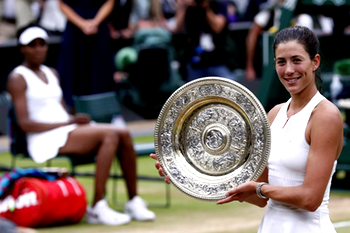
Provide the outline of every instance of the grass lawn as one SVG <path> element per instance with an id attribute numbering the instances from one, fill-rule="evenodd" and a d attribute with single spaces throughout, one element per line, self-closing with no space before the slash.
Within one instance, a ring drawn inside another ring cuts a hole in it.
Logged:
<path id="1" fill-rule="evenodd" d="M 133 221 L 127 225 L 119 226 L 90 225 L 85 223 L 84 218 L 80 223 L 72 225 L 35 229 L 40 233 L 78 233 L 82 232 L 86 233 L 131 232 L 141 232 L 145 233 L 152 232 L 200 232 L 207 233 L 214 232 L 223 233 L 227 232 L 244 233 L 251 233 L 256 232 L 264 211 L 265 210 L 245 203 L 233 203 L 218 206 L 213 202 L 209 202 L 198 200 L 188 196 L 175 188 L 174 186 L 170 186 L 171 196 L 171 206 L 167 208 L 161 207 L 152 207 L 153 204 L 163 204 L 165 201 L 165 188 L 166 184 L 164 182 L 144 181 L 138 181 L 139 195 L 151 205 L 150 209 L 156 213 L 157 217 L 155 221 L 149 222 L 139 222 Z M 346 221 L 350 221 L 350 191 L 338 191 L 332 190 L 331 195 L 330 205 L 331 218 L 334 223 Z M 154 168 L 154 160 L 146 156 L 138 158 L 138 174 L 141 175 L 145 174 L 157 177 L 157 172 Z M 87 199 L 90 204 L 92 198 L 93 178 L 77 177 L 78 181 L 85 187 Z M 123 180 L 118 180 L 117 192 L 118 202 L 125 202 L 127 198 Z M 108 200 L 112 207 L 119 211 L 123 211 L 123 204 L 115 204 L 111 196 L 112 186 L 111 178 L 108 183 Z M 34 167 L 38 165 L 28 159 L 23 159 L 17 161 L 17 166 L 22 167 Z M 9 165 L 11 157 L 7 152 L 0 154 L 0 165 Z M 68 162 L 64 159 L 54 159 L 51 166 L 68 167 Z M 79 167 L 78 171 L 94 171 L 94 165 L 86 165 Z M 153 140 L 152 136 L 135 139 L 135 142 L 148 142 Z M 350 232 L 350 226 L 336 229 L 338 233 Z"/>

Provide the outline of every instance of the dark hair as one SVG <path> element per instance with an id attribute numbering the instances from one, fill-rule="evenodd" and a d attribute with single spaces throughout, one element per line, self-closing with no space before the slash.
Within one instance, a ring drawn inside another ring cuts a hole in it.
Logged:
<path id="1" fill-rule="evenodd" d="M 273 45 L 274 56 L 275 55 L 275 51 L 277 47 L 280 43 L 286 43 L 290 41 L 296 41 L 303 46 L 305 50 L 309 55 L 310 59 L 312 60 L 314 59 L 316 54 L 318 54 L 319 46 L 319 42 L 317 37 L 312 30 L 304 26 L 295 26 L 291 27 L 285 28 L 279 32 L 275 35 Z M 318 69 L 317 69 L 315 73 L 315 83 L 317 87 L 318 90 L 322 90 L 322 86 L 323 82 L 320 76 L 320 73 Z"/>

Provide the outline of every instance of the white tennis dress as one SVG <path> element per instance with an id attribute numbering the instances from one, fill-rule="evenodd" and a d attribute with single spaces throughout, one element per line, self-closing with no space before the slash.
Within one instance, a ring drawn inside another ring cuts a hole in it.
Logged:
<path id="1" fill-rule="evenodd" d="M 62 91 L 57 78 L 50 69 L 50 68 L 44 65 L 40 66 L 41 71 L 46 75 L 48 82 L 47 84 L 40 79 L 34 72 L 26 67 L 21 65 L 15 68 L 13 72 L 23 76 L 27 84 L 26 95 L 29 118 L 34 121 L 44 123 L 55 123 L 66 122 L 69 120 L 69 116 L 67 112 L 61 104 L 62 96 Z M 59 148 L 65 145 L 69 133 L 77 127 L 76 123 L 70 125 L 61 127 L 51 130 L 39 133 L 27 133 L 27 147 L 29 154 L 35 162 L 40 163 L 57 156 Z"/>
<path id="2" fill-rule="evenodd" d="M 276 186 L 290 187 L 291 186 L 298 186 L 302 184 L 305 176 L 306 166 L 310 147 L 305 138 L 305 131 L 312 112 L 319 102 L 325 99 L 318 91 L 307 105 L 299 112 L 288 119 L 287 114 L 287 110 L 291 100 L 290 98 L 281 108 L 271 126 L 271 151 L 268 163 L 268 167 L 269 171 L 268 178 L 270 184 Z M 330 177 L 323 199 L 322 203 L 315 212 L 308 211 L 298 208 L 270 199 L 269 199 L 267 207 L 258 232 L 259 233 L 334 233 L 336 232 L 330 219 L 328 207 L 331 179 Z M 332 176 L 335 172 L 336 162 L 334 162 Z"/>

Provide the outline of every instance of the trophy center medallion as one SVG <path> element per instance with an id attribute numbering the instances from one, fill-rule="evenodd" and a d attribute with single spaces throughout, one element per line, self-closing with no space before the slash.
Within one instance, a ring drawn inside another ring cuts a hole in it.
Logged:
<path id="1" fill-rule="evenodd" d="M 205 143 L 208 147 L 212 149 L 216 149 L 222 146 L 224 139 L 222 133 L 218 130 L 212 130 L 210 131 L 209 131 L 205 139 Z"/>
<path id="2" fill-rule="evenodd" d="M 227 128 L 220 124 L 212 124 L 214 125 L 209 125 L 204 131 L 202 136 L 202 140 L 205 150 L 209 151 L 214 155 L 221 152 L 221 151 L 227 147 L 228 140 L 228 136 L 229 134 Z"/>

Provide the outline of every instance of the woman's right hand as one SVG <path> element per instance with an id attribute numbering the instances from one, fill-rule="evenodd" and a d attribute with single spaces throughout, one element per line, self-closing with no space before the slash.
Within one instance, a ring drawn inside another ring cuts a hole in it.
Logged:
<path id="1" fill-rule="evenodd" d="M 160 162 L 158 161 L 156 161 L 155 166 L 158 171 L 159 175 L 163 177 L 165 176 L 165 174 L 162 168 L 161 167 Z M 165 178 L 165 182 L 169 184 L 171 183 L 170 178 L 168 175 Z M 156 160 L 157 160 L 157 155 L 155 154 L 150 154 L 150 157 Z"/>
<path id="2" fill-rule="evenodd" d="M 246 67 L 245 74 L 245 78 L 249 81 L 254 81 L 256 78 L 256 72 L 254 68 L 255 67 L 248 67 L 247 69 Z"/>

